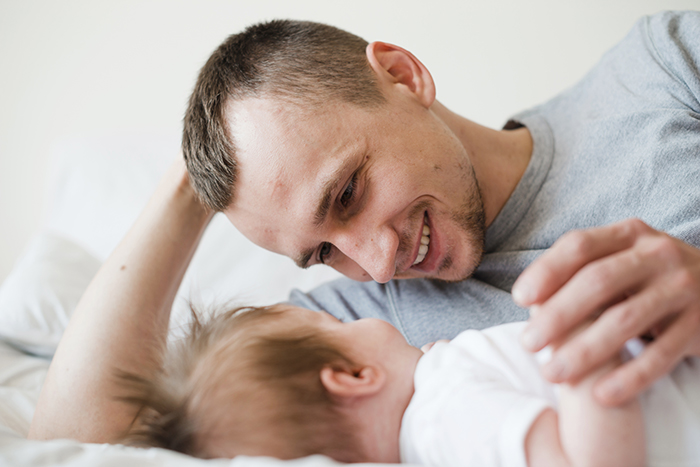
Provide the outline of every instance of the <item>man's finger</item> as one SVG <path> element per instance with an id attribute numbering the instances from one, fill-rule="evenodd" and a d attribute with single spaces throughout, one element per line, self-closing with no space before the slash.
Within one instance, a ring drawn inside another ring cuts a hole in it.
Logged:
<path id="1" fill-rule="evenodd" d="M 575 381 L 609 359 L 624 346 L 625 342 L 644 333 L 670 313 L 685 306 L 683 295 L 674 288 L 670 280 L 661 281 L 650 287 L 608 309 L 593 323 L 585 330 L 555 351 L 551 360 L 542 370 L 544 376 L 552 382 Z"/>
<path id="2" fill-rule="evenodd" d="M 646 224 L 636 219 L 630 219 L 607 226 L 588 230 L 570 232 L 561 237 L 554 245 L 535 261 L 522 273 L 513 286 L 512 291 L 514 301 L 519 305 L 525 307 L 545 301 L 585 265 L 593 261 L 630 247 L 641 232 L 652 230 Z"/>
<path id="3" fill-rule="evenodd" d="M 528 326 L 522 336 L 523 347 L 531 351 L 536 351 L 560 338 L 584 320 L 591 317 L 607 307 L 623 299 L 629 290 L 637 289 L 656 273 L 655 260 L 653 256 L 641 255 L 633 249 L 626 249 L 620 253 L 610 255 L 585 266 L 547 301 L 538 307 L 538 312 L 532 315 Z"/>
<path id="4" fill-rule="evenodd" d="M 683 313 L 671 324 L 663 334 L 645 348 L 642 354 L 623 365 L 594 385 L 594 396 L 602 404 L 610 406 L 618 405 L 630 400 L 659 378 L 666 374 L 684 357 L 688 343 L 700 330 L 700 310 L 695 309 Z"/>

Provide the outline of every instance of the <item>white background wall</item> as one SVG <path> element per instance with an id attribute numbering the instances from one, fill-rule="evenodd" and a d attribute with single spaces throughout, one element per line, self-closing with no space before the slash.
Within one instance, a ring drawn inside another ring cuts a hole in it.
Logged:
<path id="1" fill-rule="evenodd" d="M 295 0 L 149 0 L 0 0 L 0 282 L 5 278 L 30 237 L 42 224 L 47 155 L 53 142 L 63 137 L 123 130 L 177 130 L 196 74 L 212 50 L 228 35 L 255 21 L 286 17 L 326 22 L 352 31 L 370 41 L 379 40 L 397 43 L 412 51 L 429 67 L 438 85 L 438 99 L 456 111 L 485 125 L 500 126 L 510 114 L 539 103 L 577 81 L 608 48 L 624 36 L 638 17 L 665 9 L 700 9 L 700 0 L 398 0 Z"/>

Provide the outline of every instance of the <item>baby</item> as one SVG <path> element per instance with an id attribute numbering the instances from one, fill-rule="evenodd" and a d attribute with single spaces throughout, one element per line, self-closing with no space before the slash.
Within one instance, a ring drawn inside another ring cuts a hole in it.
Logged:
<path id="1" fill-rule="evenodd" d="M 263 455 L 289 459 L 320 453 L 343 462 L 406 462 L 425 465 L 456 466 L 594 465 L 598 466 L 685 465 L 700 460 L 700 395 L 697 391 L 700 371 L 692 362 L 682 364 L 671 376 L 659 382 L 641 398 L 645 421 L 638 400 L 616 409 L 601 407 L 592 399 L 590 388 L 596 377 L 620 363 L 613 360 L 574 385 L 553 386 L 539 376 L 537 359 L 520 348 L 517 338 L 525 323 L 515 323 L 479 331 L 465 331 L 449 343 L 439 342 L 426 353 L 410 345 L 394 327 L 382 320 L 366 319 L 344 324 L 330 315 L 284 305 L 270 307 L 234 309 L 203 323 L 195 319 L 188 337 L 171 351 L 163 373 L 150 379 L 121 375 L 126 391 L 124 400 L 144 407 L 127 438 L 138 443 L 167 448 L 204 458 Z"/>

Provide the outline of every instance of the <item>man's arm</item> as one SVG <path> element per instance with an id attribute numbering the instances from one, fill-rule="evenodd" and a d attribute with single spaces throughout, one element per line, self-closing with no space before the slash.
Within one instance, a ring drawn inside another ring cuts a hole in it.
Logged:
<path id="1" fill-rule="evenodd" d="M 189 184 L 183 160 L 178 160 L 162 180 L 147 206 L 126 236 L 103 265 L 81 298 L 55 354 L 40 396 L 28 436 L 35 439 L 70 438 L 85 442 L 112 442 L 118 440 L 134 420 L 137 409 L 117 400 L 119 384 L 115 376 L 116 369 L 146 376 L 160 369 L 168 328 L 171 306 L 180 283 L 201 236 L 212 215 L 196 199 Z"/>
<path id="2" fill-rule="evenodd" d="M 655 230 L 638 220 L 632 219 L 601 228 L 572 232 L 564 236 L 523 272 L 513 287 L 513 297 L 520 306 L 537 305 L 536 312 L 523 336 L 523 345 L 530 350 L 535 351 L 566 335 L 581 322 L 602 312 L 601 316 L 585 331 L 556 351 L 551 362 L 543 370 L 545 376 L 552 382 L 573 381 L 618 353 L 626 341 L 651 331 L 656 337 L 640 356 L 622 365 L 595 384 L 594 393 L 599 402 L 612 405 L 630 400 L 654 381 L 668 372 L 685 356 L 698 353 L 700 346 L 700 250 Z"/>

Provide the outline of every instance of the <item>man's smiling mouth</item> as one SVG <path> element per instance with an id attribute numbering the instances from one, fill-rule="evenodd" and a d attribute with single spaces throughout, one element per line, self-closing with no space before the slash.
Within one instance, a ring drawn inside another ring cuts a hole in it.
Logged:
<path id="1" fill-rule="evenodd" d="M 424 222 L 422 230 L 422 235 L 420 241 L 421 244 L 418 251 L 418 254 L 413 264 L 413 266 L 420 264 L 425 258 L 429 250 L 430 240 L 430 229 L 427 223 L 427 219 L 428 218 L 424 217 Z"/>

